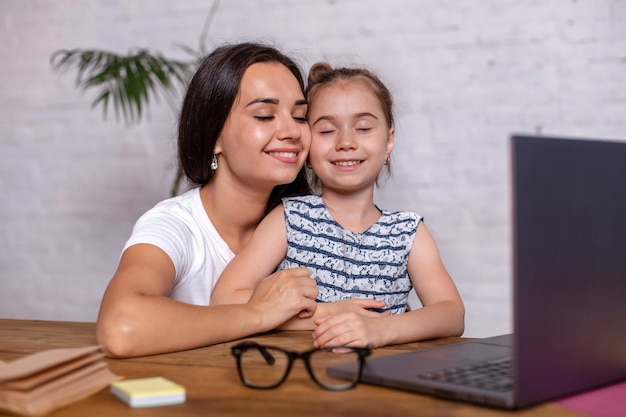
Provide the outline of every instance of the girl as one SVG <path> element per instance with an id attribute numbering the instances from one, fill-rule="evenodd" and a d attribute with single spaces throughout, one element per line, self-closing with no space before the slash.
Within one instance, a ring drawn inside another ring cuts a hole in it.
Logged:
<path id="1" fill-rule="evenodd" d="M 250 243 L 226 268 L 213 293 L 212 303 L 246 302 L 256 285 L 280 263 L 278 270 L 292 268 L 310 274 L 317 282 L 320 304 L 312 317 L 292 319 L 283 328 L 313 328 L 314 344 L 319 347 L 344 345 L 351 346 L 380 346 L 463 334 L 464 327 L 464 307 L 458 292 L 442 262 L 435 242 L 420 216 L 409 212 L 389 212 L 378 208 L 373 202 L 374 188 L 385 165 L 389 170 L 389 158 L 394 142 L 394 127 L 391 96 L 385 85 L 372 73 L 364 69 L 332 69 L 326 64 L 316 64 L 310 71 L 307 97 L 309 104 L 308 119 L 312 132 L 312 142 L 308 160 L 321 188 L 321 195 L 287 198 L 264 219 L 257 229 Z M 364 310 L 376 306 L 363 304 L 351 311 L 337 311 L 334 302 L 353 298 L 378 300 L 381 313 Z M 410 287 L 414 288 L 424 307 L 405 313 Z"/>

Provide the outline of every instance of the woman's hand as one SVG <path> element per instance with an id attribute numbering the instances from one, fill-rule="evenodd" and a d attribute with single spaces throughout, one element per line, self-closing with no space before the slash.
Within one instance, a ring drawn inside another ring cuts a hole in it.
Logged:
<path id="1" fill-rule="evenodd" d="M 292 318 L 299 315 L 306 317 L 311 316 L 315 313 L 317 307 L 316 298 L 318 294 L 316 283 L 311 277 L 306 266 L 279 271 L 262 280 L 257 286 L 247 304 L 261 317 L 263 330 L 270 330 L 275 328 Z"/>

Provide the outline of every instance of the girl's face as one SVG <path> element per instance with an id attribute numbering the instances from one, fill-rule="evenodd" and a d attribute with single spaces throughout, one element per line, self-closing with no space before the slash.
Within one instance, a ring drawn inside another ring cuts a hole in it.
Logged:
<path id="1" fill-rule="evenodd" d="M 350 192 L 373 188 L 385 161 L 393 148 L 394 129 L 387 124 L 380 102 L 364 81 L 350 81 L 324 87 L 317 92 L 310 104 L 308 118 L 312 133 L 312 141 L 309 156 L 309 163 L 322 184 L 323 190 L 332 189 L 341 192 Z"/>
<path id="2" fill-rule="evenodd" d="M 306 122 L 307 104 L 298 82 L 291 72 L 284 66 L 277 63 L 257 63 L 250 66 L 244 73 L 238 94 L 215 147 L 215 152 L 218 156 L 218 168 L 215 174 L 217 179 L 244 184 L 256 190 L 270 191 L 276 185 L 289 183 L 294 180 L 305 162 L 311 141 L 310 128 Z"/>

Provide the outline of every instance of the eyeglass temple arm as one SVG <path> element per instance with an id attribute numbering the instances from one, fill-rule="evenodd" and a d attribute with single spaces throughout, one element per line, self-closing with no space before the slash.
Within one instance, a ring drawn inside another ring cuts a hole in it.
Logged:
<path id="1" fill-rule="evenodd" d="M 256 349 L 261 353 L 267 364 L 271 365 L 275 364 L 275 359 L 273 355 L 269 352 L 267 348 L 254 342 L 243 342 L 233 348 L 233 353 L 237 352 L 236 353 L 239 357 L 245 350 L 250 349 Z"/>
<path id="2" fill-rule="evenodd" d="M 276 361 L 274 357 L 265 346 L 260 345 L 254 342 L 252 342 L 247 344 L 246 348 L 254 348 L 258 350 L 261 354 L 265 360 L 267 364 L 272 365 L 274 365 Z"/>
<path id="3" fill-rule="evenodd" d="M 275 363 L 275 358 L 264 346 L 258 345 L 256 347 L 269 365 L 274 365 Z"/>

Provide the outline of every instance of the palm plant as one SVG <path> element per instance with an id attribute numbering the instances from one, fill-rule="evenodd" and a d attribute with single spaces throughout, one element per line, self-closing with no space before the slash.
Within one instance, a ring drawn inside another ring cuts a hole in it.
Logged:
<path id="1" fill-rule="evenodd" d="M 188 61 L 167 58 L 158 51 L 147 48 L 132 48 L 125 56 L 108 51 L 89 49 L 57 50 L 52 54 L 50 61 L 53 68 L 58 71 L 76 70 L 75 85 L 82 90 L 98 90 L 97 94 L 91 104 L 91 108 L 102 107 L 103 119 L 106 120 L 112 106 L 117 123 L 123 121 L 128 125 L 140 123 L 145 110 L 153 99 L 157 100 L 161 97 L 165 99 L 172 110 L 176 111 L 178 95 L 184 90 L 197 63 L 207 52 L 208 31 L 219 7 L 219 0 L 214 0 L 204 25 L 197 50 L 184 46 L 179 46 L 193 57 Z M 172 196 L 177 194 L 182 180 L 182 173 L 179 167 L 170 192 Z"/>
<path id="2" fill-rule="evenodd" d="M 122 119 L 129 124 L 139 123 L 143 113 L 143 108 L 149 104 L 151 96 L 158 98 L 160 91 L 170 98 L 175 98 L 179 87 L 186 85 L 188 75 L 190 71 L 191 63 L 177 60 L 168 59 L 159 52 L 142 49 L 131 51 L 125 56 L 101 50 L 89 50 L 76 49 L 72 50 L 58 50 L 51 56 L 51 63 L 56 70 L 65 70 L 72 67 L 77 67 L 77 74 L 75 84 L 83 90 L 94 89 L 100 89 L 99 93 L 92 103 L 92 107 L 102 106 L 105 120 L 109 107 L 109 103 L 113 104 L 116 120 Z"/>

